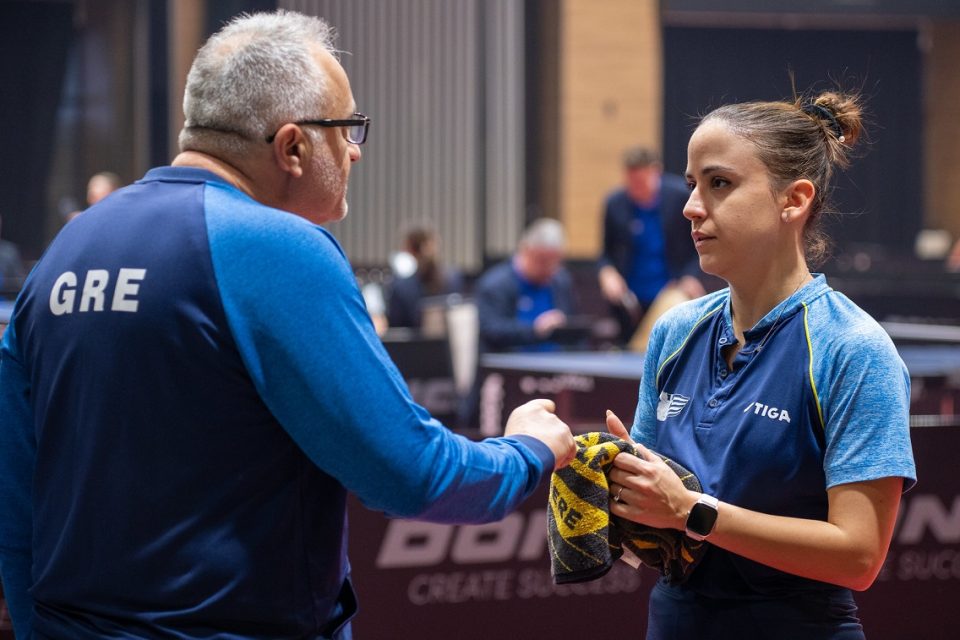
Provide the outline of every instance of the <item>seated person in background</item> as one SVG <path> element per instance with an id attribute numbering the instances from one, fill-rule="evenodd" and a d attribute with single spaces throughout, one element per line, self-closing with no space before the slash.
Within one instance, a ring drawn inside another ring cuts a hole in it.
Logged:
<path id="1" fill-rule="evenodd" d="M 388 290 L 387 317 L 390 327 L 405 327 L 417 329 L 421 327 L 423 298 L 463 292 L 463 276 L 458 270 L 445 268 L 439 259 L 440 237 L 436 230 L 428 224 L 419 224 L 408 229 L 404 237 L 404 252 L 412 258 L 413 273 L 398 274 Z"/>
<path id="2" fill-rule="evenodd" d="M 87 184 L 86 199 L 87 207 L 94 205 L 110 194 L 123 186 L 123 182 L 117 174 L 109 171 L 102 171 L 92 175 Z M 72 220 L 82 213 L 83 209 L 70 212 L 67 216 L 67 221 Z"/>
<path id="3" fill-rule="evenodd" d="M 550 339 L 554 331 L 566 325 L 568 316 L 574 312 L 574 295 L 571 276 L 563 267 L 565 240 L 562 225 L 554 219 L 540 218 L 532 223 L 523 234 L 517 251 L 511 259 L 491 268 L 476 282 L 475 293 L 478 314 L 480 352 L 501 351 L 542 351 L 559 349 L 559 345 Z"/>
<path id="4" fill-rule="evenodd" d="M 26 274 L 26 270 L 22 261 L 17 245 L 9 241 L 0 239 L 0 300 L 13 299 L 18 291 Z M 2 218 L 0 218 L 0 231 L 2 231 Z"/>
<path id="5" fill-rule="evenodd" d="M 87 205 L 91 206 L 101 200 L 114 191 L 123 186 L 123 182 L 117 174 L 107 171 L 103 171 L 92 176 L 88 182 L 87 189 Z"/>
<path id="6" fill-rule="evenodd" d="M 610 194 L 605 202 L 603 252 L 599 259 L 599 283 L 604 296 L 611 304 L 614 314 L 621 326 L 620 338 L 623 344 L 629 343 L 646 312 L 660 293 L 669 286 L 682 299 L 695 299 L 714 287 L 700 269 L 698 255 L 690 236 L 690 223 L 681 215 L 689 194 L 685 180 L 680 176 L 664 173 L 659 156 L 654 150 L 635 146 L 624 153 L 624 186 Z"/>

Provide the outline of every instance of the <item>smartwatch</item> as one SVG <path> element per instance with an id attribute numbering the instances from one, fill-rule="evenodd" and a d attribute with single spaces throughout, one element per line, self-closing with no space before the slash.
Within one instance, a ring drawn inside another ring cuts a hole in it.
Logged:
<path id="1" fill-rule="evenodd" d="M 697 502 L 693 505 L 686 521 L 685 530 L 686 535 L 694 540 L 701 541 L 705 539 L 713 532 L 718 516 L 718 508 L 719 502 L 717 498 L 706 494 L 702 494 Z"/>

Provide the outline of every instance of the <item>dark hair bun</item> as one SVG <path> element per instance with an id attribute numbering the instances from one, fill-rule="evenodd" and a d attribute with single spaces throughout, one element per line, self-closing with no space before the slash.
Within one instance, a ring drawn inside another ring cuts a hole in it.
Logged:
<path id="1" fill-rule="evenodd" d="M 858 97 L 837 92 L 829 91 L 820 94 L 803 107 L 804 112 L 818 120 L 827 133 L 830 152 L 830 161 L 834 164 L 844 167 L 849 164 L 849 151 L 859 139 L 863 131 L 863 111 Z"/>

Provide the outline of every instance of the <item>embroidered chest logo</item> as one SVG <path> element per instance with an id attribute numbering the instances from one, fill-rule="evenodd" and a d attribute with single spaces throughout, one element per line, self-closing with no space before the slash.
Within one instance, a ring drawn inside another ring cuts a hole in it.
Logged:
<path id="1" fill-rule="evenodd" d="M 658 421 L 664 421 L 669 418 L 674 417 L 680 414 L 691 399 L 679 394 L 670 394 L 666 392 L 661 392 L 657 408 L 657 417 Z"/>
<path id="2" fill-rule="evenodd" d="M 742 413 L 747 413 L 752 410 L 754 414 L 759 415 L 777 421 L 784 421 L 790 424 L 791 420 L 788 410 L 774 407 L 756 401 L 747 405 Z"/>

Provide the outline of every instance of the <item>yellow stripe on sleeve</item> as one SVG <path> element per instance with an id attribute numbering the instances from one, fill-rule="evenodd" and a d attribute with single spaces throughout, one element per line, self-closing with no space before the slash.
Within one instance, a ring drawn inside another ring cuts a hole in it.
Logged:
<path id="1" fill-rule="evenodd" d="M 813 362 L 814 358 L 808 320 L 809 309 L 806 303 L 802 303 L 804 308 L 804 325 L 809 357 L 809 380 L 816 404 L 821 428 L 825 430 L 825 422 L 823 416 L 822 409 L 813 374 Z"/>

